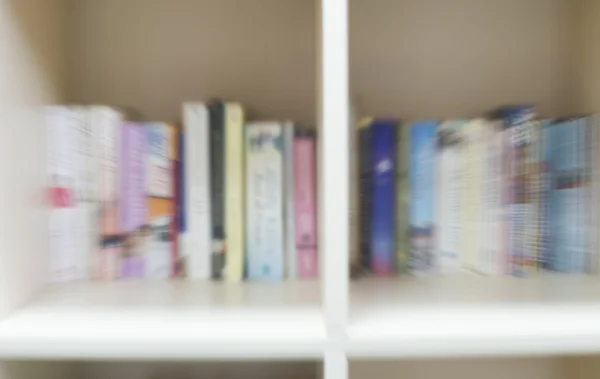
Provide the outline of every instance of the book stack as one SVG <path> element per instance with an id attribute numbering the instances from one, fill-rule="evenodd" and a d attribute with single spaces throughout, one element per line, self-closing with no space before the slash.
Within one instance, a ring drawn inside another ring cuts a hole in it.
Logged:
<path id="1" fill-rule="evenodd" d="M 286 278 L 316 278 L 318 273 L 316 187 L 316 143 L 314 131 L 286 122 L 247 122 L 241 103 L 214 101 L 209 103 L 184 103 L 182 125 L 160 122 L 134 121 L 117 109 L 104 106 L 54 106 L 46 108 L 48 150 L 49 228 L 51 263 L 52 281 L 187 278 L 197 280 L 282 280 Z"/>
<path id="2" fill-rule="evenodd" d="M 459 274 L 527 276 L 542 272 L 597 273 L 599 269 L 596 237 L 598 212 L 598 135 L 595 116 L 586 116 L 557 119 L 539 119 L 530 105 L 500 107 L 476 119 L 428 120 L 404 124 L 392 119 L 369 118 L 357 123 L 356 136 L 359 156 L 356 171 L 359 200 L 358 210 L 361 229 L 359 245 L 362 266 L 375 276 L 384 276 L 407 272 L 417 275 L 431 274 L 448 275 Z"/>

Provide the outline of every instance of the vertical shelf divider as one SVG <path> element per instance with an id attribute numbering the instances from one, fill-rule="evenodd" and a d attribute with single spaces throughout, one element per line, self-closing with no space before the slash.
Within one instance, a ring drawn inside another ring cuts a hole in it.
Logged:
<path id="1" fill-rule="evenodd" d="M 320 0 L 320 15 L 319 67 L 320 77 L 319 95 L 320 123 L 320 199 L 321 225 L 320 229 L 324 316 L 328 339 L 328 345 L 324 357 L 324 379 L 348 379 L 348 363 L 343 346 L 349 309 L 349 270 L 348 266 L 349 238 L 349 124 L 348 41 L 348 0 Z"/>

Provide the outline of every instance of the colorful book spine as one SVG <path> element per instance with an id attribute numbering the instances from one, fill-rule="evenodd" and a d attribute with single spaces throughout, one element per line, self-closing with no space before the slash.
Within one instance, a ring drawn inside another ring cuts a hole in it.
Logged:
<path id="1" fill-rule="evenodd" d="M 396 268 L 398 273 L 404 273 L 408 271 L 409 243 L 409 221 L 408 217 L 409 209 L 409 187 L 408 172 L 410 127 L 407 123 L 398 126 L 396 147 L 397 145 L 397 167 L 396 208 Z"/>
<path id="2" fill-rule="evenodd" d="M 225 229 L 227 257 L 225 268 L 225 279 L 232 282 L 238 282 L 242 280 L 244 272 L 244 257 L 245 253 L 244 220 L 245 181 L 244 170 L 244 115 L 242 107 L 239 103 L 227 102 L 225 106 Z"/>
<path id="3" fill-rule="evenodd" d="M 226 255 L 225 236 L 225 140 L 226 136 L 224 115 L 225 107 L 224 103 L 219 101 L 215 101 L 209 106 L 210 122 L 210 181 L 212 236 L 211 277 L 214 279 L 222 279 L 224 272 Z"/>
<path id="4" fill-rule="evenodd" d="M 576 181 L 575 185 L 577 193 L 577 198 L 576 209 L 574 212 L 574 229 L 575 238 L 573 271 L 579 273 L 584 273 L 588 270 L 589 264 L 589 248 L 587 230 L 587 218 L 589 207 L 590 206 L 587 200 L 589 190 L 588 169 L 586 156 L 588 150 L 586 142 L 589 138 L 587 130 L 588 126 L 588 121 L 586 117 L 581 117 L 576 120 L 575 151 L 576 169 L 575 171 Z"/>
<path id="5" fill-rule="evenodd" d="M 77 154 L 76 145 L 76 119 L 72 111 L 66 107 L 53 106 L 45 108 L 46 128 L 48 139 L 48 186 L 50 206 L 49 225 L 50 275 L 51 280 L 60 282 L 78 279 L 77 254 L 78 247 L 75 238 L 79 232 L 77 224 L 76 198 Z"/>
<path id="6" fill-rule="evenodd" d="M 359 200 L 358 214 L 359 234 L 359 258 L 360 265 L 364 268 L 368 268 L 370 264 L 370 259 L 371 251 L 370 247 L 371 239 L 371 215 L 372 193 L 372 172 L 371 137 L 371 130 L 370 128 L 372 119 L 366 118 L 358 121 L 358 151 L 359 159 L 358 164 L 359 186 L 358 194 Z"/>
<path id="7" fill-rule="evenodd" d="M 376 120 L 371 124 L 371 148 L 373 177 L 371 219 L 371 245 L 370 268 L 375 275 L 389 275 L 395 272 L 396 249 L 395 245 L 396 223 L 395 207 L 396 195 L 396 136 L 398 122 L 391 120 Z"/>
<path id="8" fill-rule="evenodd" d="M 462 268 L 469 265 L 471 256 L 467 256 L 462 243 L 462 239 L 465 229 L 463 210 L 465 181 L 464 177 L 465 173 L 464 147 L 465 141 L 464 130 L 466 122 L 462 120 L 443 121 L 438 130 L 438 141 L 437 164 L 438 168 L 437 181 L 438 190 L 437 195 L 437 217 L 439 232 L 437 242 L 437 257 L 439 271 L 443 274 L 454 274 L 460 272 Z"/>
<path id="9" fill-rule="evenodd" d="M 252 280 L 282 280 L 284 272 L 284 233 L 283 210 L 283 132 L 280 124 L 272 122 L 252 123 L 246 126 L 246 177 L 247 195 L 246 202 L 247 210 L 246 214 L 247 264 L 247 277 Z"/>
<path id="10" fill-rule="evenodd" d="M 436 219 L 435 209 L 436 179 L 436 166 L 437 132 L 438 123 L 434 121 L 423 121 L 413 124 L 410 129 L 409 156 L 409 199 L 410 244 L 409 267 L 412 273 L 418 274 L 431 273 L 436 267 L 436 263 L 434 251 L 436 235 L 435 223 Z"/>
<path id="11" fill-rule="evenodd" d="M 187 276 L 186 267 L 186 257 L 181 254 L 183 247 L 182 247 L 185 236 L 185 206 L 184 202 L 185 198 L 184 189 L 184 159 L 185 155 L 184 151 L 183 130 L 178 128 L 176 137 L 178 152 L 174 165 L 174 174 L 175 178 L 174 182 L 175 206 L 175 214 L 173 231 L 174 249 L 173 254 L 176 260 L 172 277 L 177 278 L 183 278 Z"/>
<path id="12" fill-rule="evenodd" d="M 563 236 L 562 217 L 563 207 L 561 191 L 562 182 L 564 182 L 563 168 L 564 142 L 563 132 L 564 128 L 565 120 L 556 120 L 551 127 L 551 150 L 550 155 L 552 174 L 550 199 L 551 225 L 549 256 L 549 268 L 554 271 L 562 271 L 565 267 L 563 249 Z"/>
<path id="13" fill-rule="evenodd" d="M 285 209 L 284 213 L 285 219 L 286 241 L 285 239 L 286 255 L 286 277 L 293 279 L 298 277 L 298 258 L 296 246 L 295 223 L 295 196 L 294 177 L 295 173 L 294 168 L 295 163 L 294 154 L 294 137 L 295 129 L 293 123 L 289 122 L 284 124 L 284 146 L 283 150 L 284 156 L 284 162 L 285 184 L 284 182 Z"/>
<path id="14" fill-rule="evenodd" d="M 294 200 L 295 222 L 295 236 L 298 276 L 302 278 L 315 278 L 318 274 L 317 237 L 317 209 L 316 186 L 316 144 L 314 134 L 307 131 L 298 131 L 294 139 L 293 146 L 294 164 L 293 168 L 295 188 Z"/>
<path id="15" fill-rule="evenodd" d="M 540 221 L 540 171 L 541 129 L 542 125 L 540 121 L 533 121 L 527 124 L 528 132 L 528 149 L 524 152 L 526 161 L 524 169 L 525 175 L 525 213 L 524 246 L 525 264 L 523 268 L 525 275 L 531 275 L 537 273 L 541 265 L 541 252 L 539 246 L 540 237 L 539 233 L 540 229 L 539 225 Z"/>
<path id="16" fill-rule="evenodd" d="M 174 187 L 175 174 L 174 169 L 178 154 L 177 147 L 177 130 L 175 126 L 164 123 L 146 123 L 145 127 L 147 144 L 146 149 L 146 166 L 145 181 L 148 227 L 144 234 L 147 238 L 149 247 L 146 254 L 145 264 L 146 277 L 157 278 L 168 278 L 173 276 L 178 258 L 175 254 L 174 228 L 176 213 Z"/>
<path id="17" fill-rule="evenodd" d="M 211 278 L 212 236 L 210 182 L 210 135 L 209 112 L 207 106 L 202 103 L 186 103 L 184 107 L 184 154 L 185 188 L 184 193 L 186 198 L 185 203 L 188 207 L 186 214 L 186 224 L 187 228 L 182 246 L 187 275 L 190 280 L 206 280 Z"/>
<path id="18" fill-rule="evenodd" d="M 119 219 L 120 232 L 124 238 L 120 258 L 118 264 L 119 278 L 140 278 L 145 276 L 146 255 L 151 247 L 150 239 L 151 235 L 148 223 L 146 199 L 145 175 L 146 157 L 146 131 L 142 123 L 127 122 L 121 126 L 121 155 L 122 168 L 120 174 L 120 191 L 119 200 L 121 201 Z"/>
<path id="19" fill-rule="evenodd" d="M 118 264 L 122 247 L 122 237 L 119 230 L 119 216 L 120 212 L 119 189 L 118 183 L 120 175 L 120 147 L 121 129 L 123 118 L 119 112 L 108 107 L 94 106 L 91 110 L 92 129 L 99 134 L 99 155 L 100 165 L 99 169 L 100 191 L 100 208 L 99 212 L 100 244 L 97 255 L 94 259 L 94 277 L 103 280 L 115 280 L 118 276 Z"/>

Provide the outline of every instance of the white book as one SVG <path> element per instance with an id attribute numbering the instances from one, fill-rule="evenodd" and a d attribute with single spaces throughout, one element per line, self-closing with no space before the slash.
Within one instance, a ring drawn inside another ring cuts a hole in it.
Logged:
<path id="1" fill-rule="evenodd" d="M 284 167 L 282 150 L 283 140 L 283 134 L 281 124 L 274 122 L 259 122 L 246 125 L 246 143 L 247 217 L 246 225 L 248 278 L 256 280 L 282 280 L 284 275 L 284 250 L 283 189 L 284 184 L 283 171 Z"/>
<path id="2" fill-rule="evenodd" d="M 283 132 L 284 142 L 283 152 L 284 156 L 284 173 L 285 177 L 284 190 L 284 205 L 285 229 L 286 269 L 287 278 L 297 278 L 298 274 L 297 265 L 297 257 L 295 236 L 294 191 L 294 126 L 292 122 L 285 123 Z"/>
<path id="3" fill-rule="evenodd" d="M 464 221 L 463 216 L 464 165 L 463 150 L 463 142 L 462 130 L 464 121 L 454 120 L 456 121 L 447 121 L 441 124 L 438 131 L 438 156 L 437 209 L 439 228 L 437 243 L 437 258 L 439 270 L 442 274 L 454 274 L 460 272 L 465 258 L 461 252 Z"/>
<path id="4" fill-rule="evenodd" d="M 98 224 L 98 214 L 99 208 L 97 196 L 98 172 L 98 138 L 93 133 L 90 112 L 87 107 L 77 106 L 72 108 L 75 125 L 76 153 L 75 157 L 76 171 L 76 205 L 75 209 L 77 220 L 76 242 L 77 246 L 77 279 L 89 279 L 92 273 L 91 260 L 97 247 L 99 233 Z"/>
<path id="5" fill-rule="evenodd" d="M 67 107 L 53 106 L 45 108 L 48 157 L 48 187 L 50 204 L 49 225 L 50 277 L 51 281 L 69 281 L 77 279 L 80 271 L 78 267 L 76 235 L 78 231 L 77 226 L 76 198 L 77 156 L 77 139 L 76 120 L 74 112 Z"/>
<path id="6" fill-rule="evenodd" d="M 120 167 L 120 134 L 123 118 L 120 112 L 112 108 L 104 106 L 93 106 L 89 108 L 92 132 L 97 136 L 98 162 L 97 170 L 98 204 L 98 228 L 99 232 L 98 245 L 91 259 L 92 275 L 95 279 L 108 280 L 115 280 L 118 275 L 118 264 L 121 252 L 121 242 L 119 236 L 119 204 L 118 200 Z"/>
<path id="7" fill-rule="evenodd" d="M 211 278 L 211 256 L 212 246 L 211 223 L 210 194 L 210 135 L 209 114 L 207 106 L 203 103 L 185 103 L 184 108 L 184 139 L 185 147 L 184 166 L 185 204 L 187 208 L 185 213 L 186 221 L 186 230 L 181 245 L 183 249 L 183 256 L 186 262 L 188 278 L 194 280 L 206 280 Z"/>

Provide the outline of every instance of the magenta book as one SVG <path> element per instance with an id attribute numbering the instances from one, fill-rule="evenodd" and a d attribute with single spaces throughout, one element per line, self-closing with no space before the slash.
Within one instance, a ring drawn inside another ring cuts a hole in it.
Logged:
<path id="1" fill-rule="evenodd" d="M 301 278 L 309 278 L 316 277 L 318 272 L 317 259 L 317 238 L 316 177 L 315 136 L 301 131 L 294 139 L 294 166 L 295 200 L 295 237 L 297 253 L 297 264 L 298 276 Z"/>
<path id="2" fill-rule="evenodd" d="M 118 263 L 119 278 L 137 278 L 145 276 L 145 261 L 144 256 L 147 252 L 148 248 L 145 243 L 148 239 L 149 231 L 147 224 L 147 211 L 145 189 L 145 129 L 143 124 L 130 122 L 123 125 L 122 130 L 121 148 L 122 166 L 120 185 L 121 190 L 120 197 L 121 201 L 120 228 L 123 239 L 123 245 Z"/>

